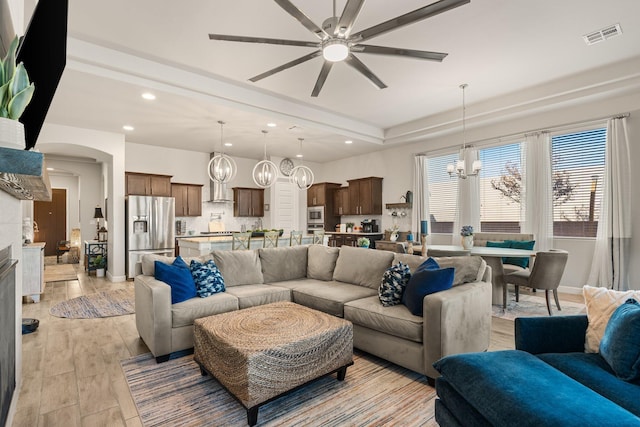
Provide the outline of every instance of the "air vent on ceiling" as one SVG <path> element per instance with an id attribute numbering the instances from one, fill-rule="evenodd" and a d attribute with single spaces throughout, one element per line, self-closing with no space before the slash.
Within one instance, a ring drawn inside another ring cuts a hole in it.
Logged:
<path id="1" fill-rule="evenodd" d="M 587 45 L 592 45 L 604 41 L 608 39 L 622 34 L 622 31 L 619 23 L 618 23 L 593 32 L 585 35 L 582 37 Z"/>

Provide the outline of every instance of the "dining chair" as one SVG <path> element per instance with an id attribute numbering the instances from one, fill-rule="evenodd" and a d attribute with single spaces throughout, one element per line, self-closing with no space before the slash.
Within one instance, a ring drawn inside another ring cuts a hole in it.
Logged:
<path id="1" fill-rule="evenodd" d="M 294 246 L 301 245 L 302 243 L 302 231 L 291 231 L 290 236 L 290 246 Z"/>
<path id="2" fill-rule="evenodd" d="M 470 250 L 447 250 L 431 249 L 427 248 L 427 257 L 441 257 L 464 256 L 470 256 Z"/>
<path id="3" fill-rule="evenodd" d="M 278 231 L 270 231 L 264 233 L 263 245 L 263 249 L 264 248 L 278 247 L 278 242 L 280 234 L 280 232 Z"/>
<path id="4" fill-rule="evenodd" d="M 250 249 L 251 232 L 233 232 L 232 235 L 232 250 L 246 250 Z"/>
<path id="5" fill-rule="evenodd" d="M 505 282 L 505 286 L 503 290 L 503 307 L 506 308 L 507 284 L 514 284 L 515 290 L 516 301 L 519 301 L 519 286 L 525 286 L 534 289 L 538 289 L 545 290 L 546 303 L 549 315 L 552 315 L 549 295 L 549 291 L 553 292 L 556 305 L 558 310 L 561 310 L 557 292 L 568 258 L 568 252 L 563 250 L 555 249 L 547 251 L 536 252 L 535 261 L 532 268 L 511 273 L 504 276 Z"/>
<path id="6" fill-rule="evenodd" d="M 313 234 L 313 244 L 318 244 L 323 245 L 324 243 L 324 238 L 325 234 L 324 230 L 315 230 Z"/>

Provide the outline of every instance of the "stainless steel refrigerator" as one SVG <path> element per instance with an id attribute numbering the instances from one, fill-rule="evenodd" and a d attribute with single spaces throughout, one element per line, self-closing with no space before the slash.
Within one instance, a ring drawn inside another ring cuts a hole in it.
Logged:
<path id="1" fill-rule="evenodd" d="M 128 278 L 133 278 L 137 275 L 142 273 L 141 264 L 141 259 L 144 254 L 155 254 L 173 256 L 175 248 L 175 199 L 171 197 L 139 196 L 127 196 L 125 205 L 126 227 L 126 269 Z"/>

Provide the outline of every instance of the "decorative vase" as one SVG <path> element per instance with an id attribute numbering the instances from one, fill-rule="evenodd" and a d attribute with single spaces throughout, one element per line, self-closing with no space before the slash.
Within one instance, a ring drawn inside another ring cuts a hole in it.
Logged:
<path id="1" fill-rule="evenodd" d="M 392 232 L 390 236 L 390 241 L 394 242 L 397 241 L 397 240 L 399 236 L 398 232 Z"/>
<path id="2" fill-rule="evenodd" d="M 462 236 L 461 243 L 464 249 L 468 250 L 472 248 L 473 246 L 473 235 L 469 235 L 471 236 Z"/>
<path id="3" fill-rule="evenodd" d="M 10 148 L 24 150 L 25 148 L 25 137 L 23 124 L 17 120 L 1 117 L 0 118 L 0 147 Z"/>

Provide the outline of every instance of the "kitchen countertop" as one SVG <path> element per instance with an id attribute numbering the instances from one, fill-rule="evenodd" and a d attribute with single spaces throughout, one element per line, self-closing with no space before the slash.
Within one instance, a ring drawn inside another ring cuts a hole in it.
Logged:
<path id="1" fill-rule="evenodd" d="M 23 247 L 41 247 L 41 248 L 46 246 L 46 243 L 44 242 L 32 242 L 34 243 L 29 243 L 27 244 L 23 243 Z"/>
<path id="2" fill-rule="evenodd" d="M 332 235 L 354 235 L 367 236 L 378 235 L 382 235 L 385 233 L 383 232 L 367 232 L 369 233 L 361 232 L 357 232 L 353 231 L 355 232 L 325 232 L 325 234 Z"/>
<path id="3" fill-rule="evenodd" d="M 196 243 L 217 242 L 228 242 L 232 241 L 232 236 L 220 236 L 195 235 L 191 236 L 183 236 L 186 238 L 182 238 L 183 241 L 188 242 Z M 289 235 L 284 235 L 279 237 L 279 239 L 290 239 Z M 260 240 L 264 239 L 264 237 L 251 237 L 251 240 Z M 303 235 L 303 237 L 314 237 L 311 235 Z"/>

